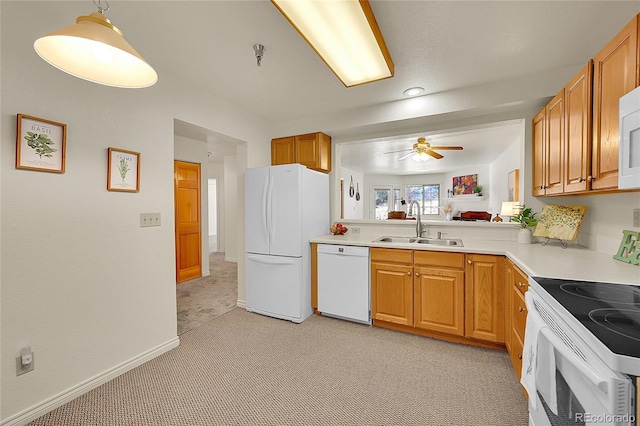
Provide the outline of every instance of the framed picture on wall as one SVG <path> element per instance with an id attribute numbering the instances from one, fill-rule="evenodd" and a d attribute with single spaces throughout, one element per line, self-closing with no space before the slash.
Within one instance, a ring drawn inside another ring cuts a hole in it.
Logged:
<path id="1" fill-rule="evenodd" d="M 123 149 L 108 147 L 108 165 L 107 188 L 110 191 L 133 192 L 139 192 L 140 178 L 140 153 Z"/>
<path id="2" fill-rule="evenodd" d="M 15 168 L 58 173 L 65 173 L 66 128 L 66 124 L 56 122 L 23 114 L 17 114 L 16 160 Z"/>
<path id="3" fill-rule="evenodd" d="M 519 169 L 515 169 L 508 174 L 508 201 L 519 201 Z"/>

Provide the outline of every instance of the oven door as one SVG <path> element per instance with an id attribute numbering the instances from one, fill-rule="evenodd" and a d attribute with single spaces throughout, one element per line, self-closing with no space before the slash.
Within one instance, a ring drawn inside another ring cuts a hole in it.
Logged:
<path id="1" fill-rule="evenodd" d="M 598 358 L 591 353 L 584 355 L 589 351 L 571 329 L 531 290 L 525 295 L 529 316 L 527 321 L 533 320 L 545 325 L 539 331 L 536 357 L 536 394 L 528 396 L 536 400 L 529 403 L 530 425 L 538 426 L 557 425 L 634 425 L 632 394 L 632 383 L 629 377 L 612 371 Z"/>

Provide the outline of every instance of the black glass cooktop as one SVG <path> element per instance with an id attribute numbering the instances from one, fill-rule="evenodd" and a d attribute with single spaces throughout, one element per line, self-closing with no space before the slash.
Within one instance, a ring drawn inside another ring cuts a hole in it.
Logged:
<path id="1" fill-rule="evenodd" d="M 617 354 L 640 358 L 640 286 L 619 284 L 568 280 L 534 277 L 533 279 L 545 290 L 613 352 Z"/>

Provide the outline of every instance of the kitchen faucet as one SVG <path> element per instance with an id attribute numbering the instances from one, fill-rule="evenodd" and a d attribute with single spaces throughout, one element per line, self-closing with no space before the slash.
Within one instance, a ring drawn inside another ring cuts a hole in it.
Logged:
<path id="1" fill-rule="evenodd" d="M 422 233 L 421 212 L 420 204 L 415 200 L 414 200 L 410 202 L 408 210 L 408 214 L 411 215 L 413 207 L 415 203 L 416 209 L 416 222 L 417 220 L 416 227 L 416 237 L 420 238 Z"/>

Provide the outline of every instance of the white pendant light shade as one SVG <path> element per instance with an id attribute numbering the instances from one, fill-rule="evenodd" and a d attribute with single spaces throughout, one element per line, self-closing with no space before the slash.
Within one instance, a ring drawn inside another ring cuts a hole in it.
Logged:
<path id="1" fill-rule="evenodd" d="M 417 162 L 424 162 L 430 160 L 431 157 L 425 152 L 423 151 L 418 151 L 413 155 L 412 159 Z"/>
<path id="2" fill-rule="evenodd" d="M 74 76 L 93 82 L 110 86 L 126 88 L 141 88 L 151 86 L 157 82 L 157 73 L 124 38 L 121 31 L 113 25 L 102 13 L 95 12 L 87 16 L 81 16 L 77 18 L 76 24 L 51 33 L 36 40 L 33 47 L 40 57 L 57 68 Z"/>

